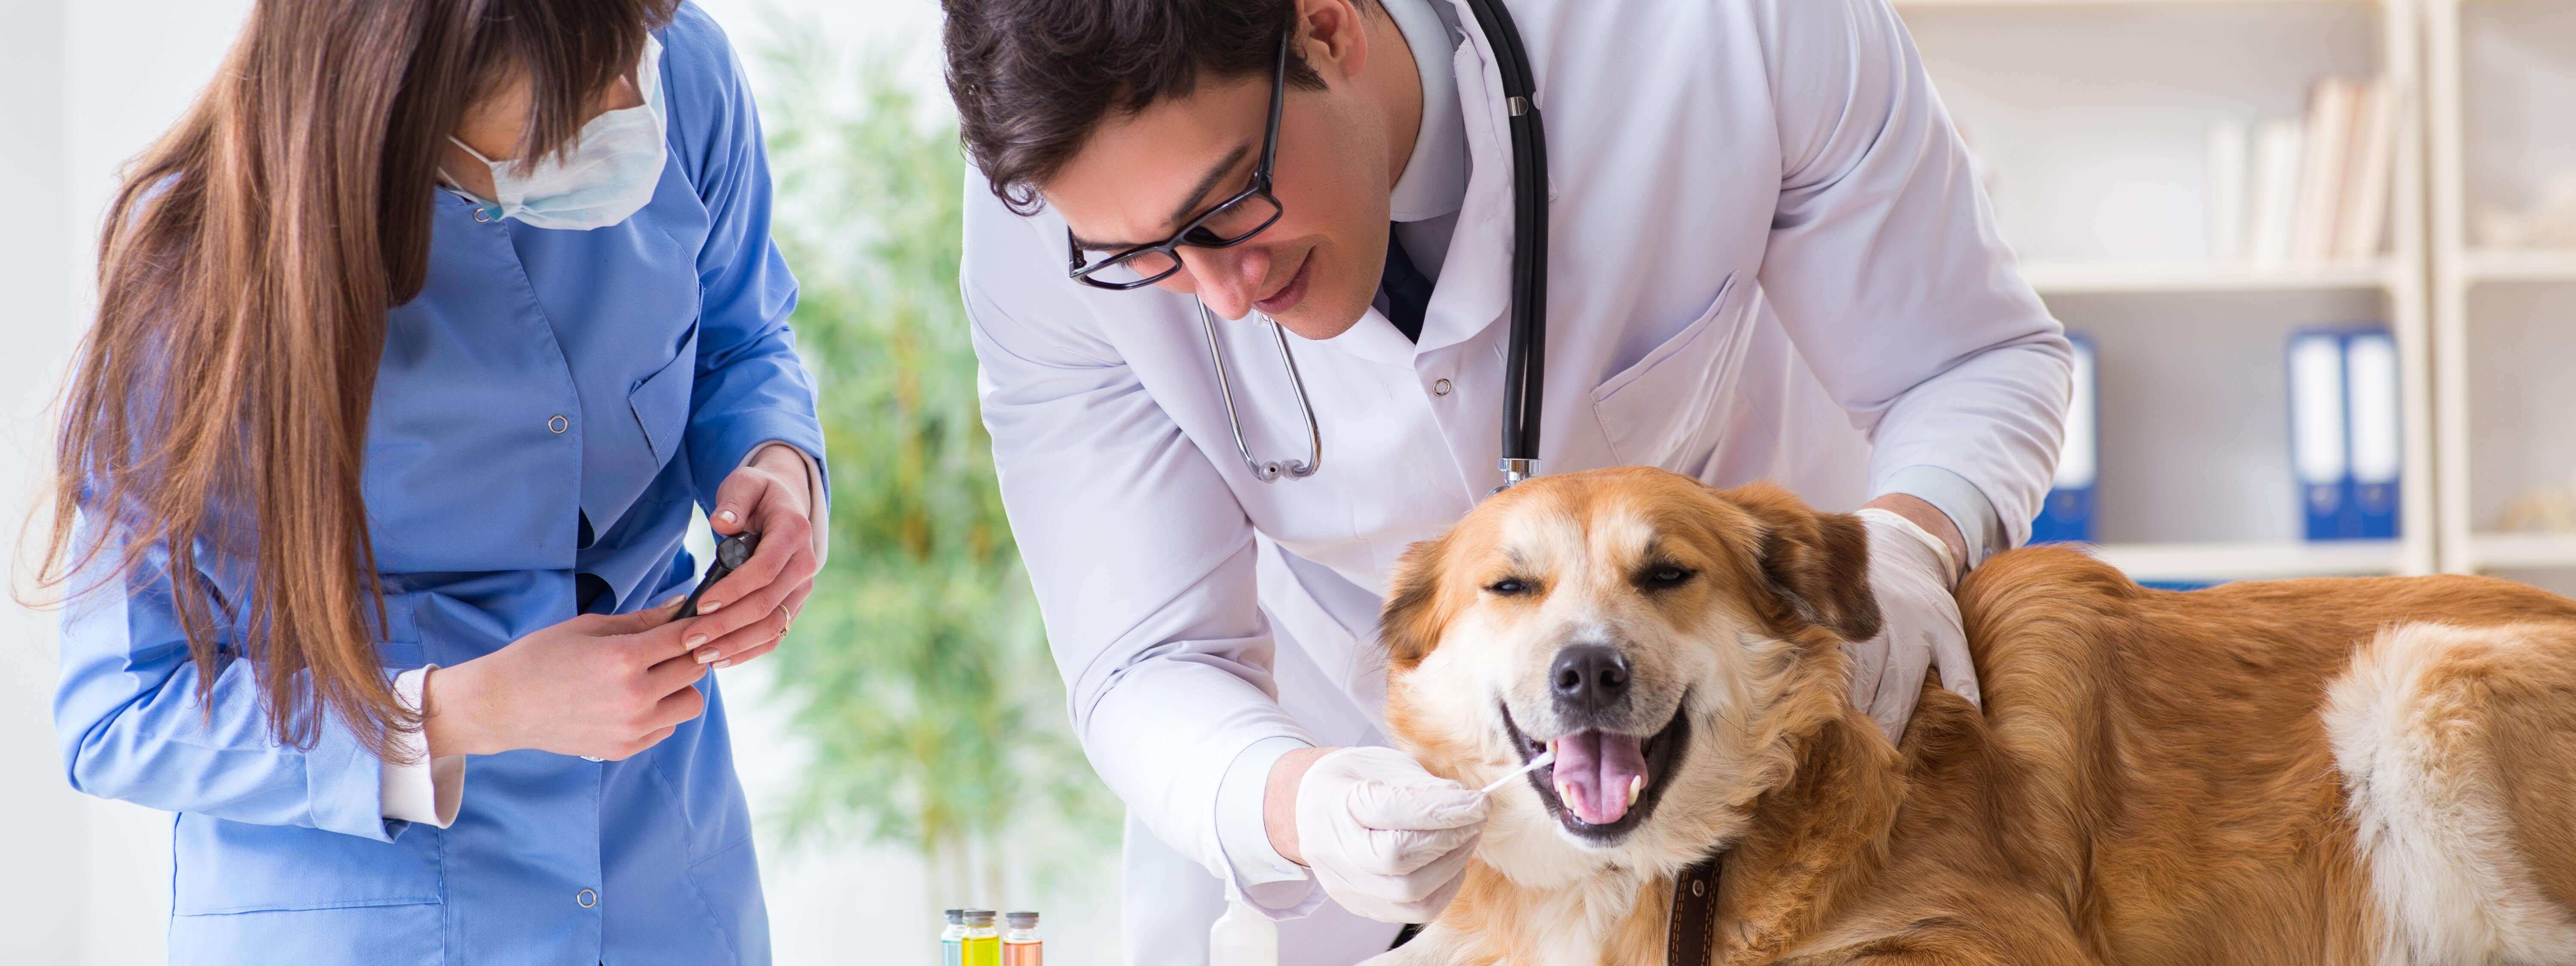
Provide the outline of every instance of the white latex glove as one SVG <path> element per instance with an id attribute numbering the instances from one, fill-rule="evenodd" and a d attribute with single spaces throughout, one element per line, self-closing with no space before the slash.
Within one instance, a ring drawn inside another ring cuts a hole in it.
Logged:
<path id="1" fill-rule="evenodd" d="M 1476 790 L 1430 774 L 1402 752 L 1382 747 L 1353 747 L 1334 751 L 1316 760 L 1302 778 L 1296 791 L 1295 818 L 1300 852 L 1328 896 L 1348 910 L 1377 920 L 1400 923 L 1430 923 L 1457 891 L 1487 815 L 1484 797 Z"/>
<path id="2" fill-rule="evenodd" d="M 1944 687 L 1977 704 L 1979 691 L 1953 589 L 1956 580 L 1948 551 L 1939 539 L 1892 510 L 1873 508 L 1858 511 L 1868 533 L 1868 580 L 1882 616 L 1882 631 L 1871 640 L 1845 646 L 1856 663 L 1850 696 L 1855 707 L 1870 715 L 1893 741 L 1900 738 L 1916 704 L 1928 668 L 1937 664 Z"/>

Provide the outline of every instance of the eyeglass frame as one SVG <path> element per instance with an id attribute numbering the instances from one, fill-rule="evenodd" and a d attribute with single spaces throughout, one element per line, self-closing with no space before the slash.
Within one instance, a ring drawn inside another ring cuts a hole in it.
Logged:
<path id="1" fill-rule="evenodd" d="M 1265 231 L 1284 215 L 1284 205 L 1272 191 L 1272 176 L 1283 109 L 1288 52 L 1295 33 L 1290 30 L 1280 41 L 1262 151 L 1248 187 L 1193 218 L 1165 240 L 1129 248 L 1086 266 L 1083 250 L 1068 227 L 1069 277 L 1088 286 L 1115 291 L 1129 291 L 1153 285 L 1178 273 L 1184 266 L 1177 250 L 1181 246 L 1222 249 L 1238 246 Z M 1209 220 L 1256 196 L 1268 202 L 1274 212 L 1259 225 L 1235 237 L 1207 243 L 1186 240 Z M 1155 275 L 1130 282 L 1111 282 L 1091 277 L 1096 273 L 1156 252 L 1170 256 L 1173 266 Z"/>

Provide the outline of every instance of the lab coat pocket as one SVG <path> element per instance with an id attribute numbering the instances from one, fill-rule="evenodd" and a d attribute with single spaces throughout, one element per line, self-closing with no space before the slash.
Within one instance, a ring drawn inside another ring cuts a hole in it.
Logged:
<path id="1" fill-rule="evenodd" d="M 173 914 L 180 917 L 271 911 L 366 908 L 441 903 L 444 895 L 444 831 L 414 823 L 389 842 L 302 826 L 248 824 L 183 813 L 174 826 Z"/>
<path id="2" fill-rule="evenodd" d="M 1630 366 L 1599 385 L 1592 393 L 1594 413 L 1615 460 L 1623 465 L 1649 465 L 1693 475 L 1706 463 L 1724 426 L 1721 410 L 1732 391 L 1748 340 L 1741 319 L 1747 304 L 1738 273 L 1725 280 L 1711 306 L 1699 317 Z"/>
<path id="3" fill-rule="evenodd" d="M 638 382 L 630 392 L 630 407 L 644 434 L 658 464 L 667 465 L 677 452 L 688 420 L 694 383 L 697 334 L 694 325 L 676 356 L 657 371 Z"/>

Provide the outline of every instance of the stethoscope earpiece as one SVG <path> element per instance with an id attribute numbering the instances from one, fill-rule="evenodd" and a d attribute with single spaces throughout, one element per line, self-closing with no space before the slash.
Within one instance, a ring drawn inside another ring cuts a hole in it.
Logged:
<path id="1" fill-rule="evenodd" d="M 1223 355 L 1215 318 L 1202 301 L 1193 298 L 1201 319 L 1217 383 L 1239 453 L 1257 480 L 1267 483 L 1283 479 L 1303 479 L 1313 475 L 1320 468 L 1321 440 L 1319 424 L 1283 330 L 1275 320 L 1262 315 L 1262 322 L 1273 335 L 1279 356 L 1287 373 L 1309 435 L 1310 455 L 1306 461 L 1261 461 L 1251 454 L 1231 391 L 1229 374 Z"/>

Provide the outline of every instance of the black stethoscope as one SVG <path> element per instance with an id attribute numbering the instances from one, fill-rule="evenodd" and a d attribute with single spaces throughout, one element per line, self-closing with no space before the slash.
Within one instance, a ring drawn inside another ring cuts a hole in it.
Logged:
<path id="1" fill-rule="evenodd" d="M 1532 72 L 1515 23 L 1499 0 L 1466 0 L 1494 52 L 1506 99 L 1513 158 L 1514 232 L 1512 304 L 1506 361 L 1499 467 L 1503 490 L 1537 474 L 1546 333 L 1546 276 L 1548 233 L 1546 146 Z"/>
<path id="2" fill-rule="evenodd" d="M 1532 73 L 1514 21 L 1498 0 L 1466 0 L 1495 54 L 1506 101 L 1512 148 L 1515 244 L 1501 424 L 1500 471 L 1504 480 L 1495 493 L 1537 475 L 1546 333 L 1546 274 L 1548 234 L 1546 147 Z M 1306 460 L 1264 461 L 1252 455 L 1238 414 L 1213 316 L 1202 302 L 1198 307 L 1219 389 L 1239 452 L 1258 481 L 1306 479 L 1320 468 L 1321 432 L 1283 331 L 1269 324 L 1308 431 L 1310 454 Z"/>

